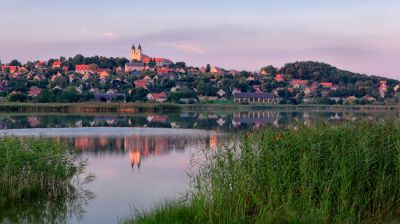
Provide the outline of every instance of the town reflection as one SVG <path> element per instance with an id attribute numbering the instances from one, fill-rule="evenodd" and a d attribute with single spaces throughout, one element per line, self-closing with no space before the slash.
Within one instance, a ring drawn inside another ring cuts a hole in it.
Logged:
<path id="1" fill-rule="evenodd" d="M 91 156 L 103 156 L 107 154 L 119 155 L 129 157 L 129 165 L 133 168 L 140 169 L 142 162 L 151 157 L 158 157 L 166 155 L 172 152 L 183 152 L 187 149 L 198 149 L 205 148 L 216 149 L 219 142 L 224 140 L 225 136 L 215 131 L 211 131 L 206 135 L 189 135 L 185 136 L 177 135 L 142 135 L 122 136 L 118 137 L 112 136 L 83 136 L 61 137 L 57 137 L 56 140 L 61 143 L 71 146 L 75 149 Z"/>
<path id="2" fill-rule="evenodd" d="M 300 125 L 312 125 L 316 123 L 337 123 L 357 120 L 360 119 L 375 120 L 398 117 L 398 113 L 391 111 L 378 112 L 348 111 L 329 112 L 297 111 L 253 111 L 249 112 L 243 111 L 244 112 L 224 113 L 199 113 L 187 112 L 176 114 L 167 114 L 163 115 L 151 114 L 147 114 L 131 116 L 121 115 L 96 116 L 86 115 L 40 115 L 20 116 L 4 115 L 0 116 L 0 129 L 48 128 L 94 127 L 139 127 L 172 128 L 215 130 L 225 132 L 238 132 L 241 130 L 255 129 L 267 126 L 271 126 L 279 128 Z M 98 146 L 102 146 L 101 140 Z"/>

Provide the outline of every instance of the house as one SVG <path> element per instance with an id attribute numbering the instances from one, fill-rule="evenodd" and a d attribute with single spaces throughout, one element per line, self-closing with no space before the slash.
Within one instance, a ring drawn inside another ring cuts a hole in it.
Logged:
<path id="1" fill-rule="evenodd" d="M 89 72 L 93 72 L 96 68 L 96 66 L 94 65 L 88 65 L 80 64 L 75 66 L 75 71 L 78 73 L 84 74 Z"/>
<path id="2" fill-rule="evenodd" d="M 350 96 L 346 98 L 345 102 L 348 104 L 354 104 L 355 102 L 358 98 L 354 96 Z"/>
<path id="3" fill-rule="evenodd" d="M 235 87 L 232 91 L 232 95 L 236 94 L 237 93 L 241 93 L 242 91 L 240 89 L 236 88 Z"/>
<path id="4" fill-rule="evenodd" d="M 2 71 L 5 72 L 9 71 L 10 73 L 14 73 L 18 71 L 19 70 L 19 66 L 12 66 L 6 65 L 4 66 L 0 66 Z"/>
<path id="5" fill-rule="evenodd" d="M 41 91 L 41 89 L 35 86 L 34 86 L 30 87 L 30 88 L 28 92 L 28 96 L 32 97 L 36 97 L 40 95 Z"/>
<path id="6" fill-rule="evenodd" d="M 171 60 L 163 58 L 156 58 L 144 57 L 142 60 L 143 63 L 148 64 L 152 61 L 155 61 L 157 67 L 162 67 L 167 66 L 173 64 L 173 62 Z"/>
<path id="7" fill-rule="evenodd" d="M 331 89 L 333 87 L 333 83 L 329 82 L 321 82 L 320 85 L 325 88 Z"/>
<path id="8" fill-rule="evenodd" d="M 222 75 L 223 71 L 223 69 L 218 67 L 212 67 L 210 71 L 211 74 Z"/>
<path id="9" fill-rule="evenodd" d="M 45 61 L 37 61 L 35 64 L 35 68 L 45 68 L 47 64 Z"/>
<path id="10" fill-rule="evenodd" d="M 308 83 L 308 81 L 306 80 L 302 80 L 294 79 L 296 80 L 292 80 L 291 83 L 292 87 L 295 88 L 301 88 L 305 87 Z"/>
<path id="11" fill-rule="evenodd" d="M 62 65 L 61 61 L 57 61 L 59 60 L 55 61 L 52 63 L 52 69 L 61 68 L 61 63 Z"/>
<path id="12" fill-rule="evenodd" d="M 161 67 L 157 69 L 157 74 L 161 75 L 164 74 L 170 73 L 172 70 L 172 69 L 164 67 Z"/>
<path id="13" fill-rule="evenodd" d="M 51 79 L 52 82 L 56 81 L 58 78 L 62 78 L 62 75 L 60 73 L 56 73 L 58 74 L 53 75 Z"/>
<path id="14" fill-rule="evenodd" d="M 220 89 L 217 93 L 217 94 L 219 97 L 223 97 L 227 94 L 226 93 L 224 90 Z"/>
<path id="15" fill-rule="evenodd" d="M 235 70 L 230 70 L 229 73 L 230 74 L 233 76 L 236 76 L 240 74 L 239 71 Z"/>
<path id="16" fill-rule="evenodd" d="M 172 87 L 170 91 L 173 93 L 175 93 L 181 90 L 181 87 L 178 85 L 174 86 L 176 87 Z"/>
<path id="17" fill-rule="evenodd" d="M 153 101 L 158 103 L 162 103 L 166 101 L 167 99 L 167 95 L 163 92 L 159 93 L 149 93 L 146 97 L 149 101 Z"/>
<path id="18" fill-rule="evenodd" d="M 281 82 L 285 81 L 284 76 L 283 74 L 276 74 L 274 79 L 276 80 L 274 81 Z"/>
<path id="19" fill-rule="evenodd" d="M 125 66 L 125 72 L 142 71 L 146 68 L 145 67 L 143 63 L 141 62 L 129 62 L 131 63 L 126 63 Z"/>
<path id="20" fill-rule="evenodd" d="M 274 103 L 274 94 L 270 93 L 259 92 L 251 93 L 245 92 L 247 93 L 236 93 L 233 95 L 235 104 L 236 103 Z"/>
<path id="21" fill-rule="evenodd" d="M 388 90 L 387 87 L 387 81 L 385 80 L 381 81 L 380 80 L 380 85 L 379 90 L 380 96 L 381 98 L 385 98 L 385 96 Z"/>
<path id="22" fill-rule="evenodd" d="M 107 78 L 110 74 L 110 73 L 107 69 L 105 70 L 104 70 L 99 73 L 98 73 L 101 80 L 103 80 Z"/>
<path id="23" fill-rule="evenodd" d="M 143 88 L 147 89 L 148 81 L 146 80 L 141 79 L 143 80 L 135 80 L 134 83 L 135 88 Z"/>

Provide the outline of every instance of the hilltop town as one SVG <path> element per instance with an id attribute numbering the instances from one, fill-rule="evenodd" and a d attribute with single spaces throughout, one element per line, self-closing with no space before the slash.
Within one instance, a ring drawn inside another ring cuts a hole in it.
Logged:
<path id="1" fill-rule="evenodd" d="M 144 54 L 140 43 L 137 48 L 134 44 L 130 50 L 130 60 L 125 58 L 87 57 L 80 55 L 70 58 L 62 57 L 45 61 L 28 62 L 23 64 L 16 60 L 6 64 L 0 64 L 0 102 L 71 102 L 81 102 L 96 101 L 109 102 L 113 101 L 126 102 L 154 102 L 161 103 L 168 102 L 185 104 L 200 103 L 209 103 L 222 104 L 226 103 L 249 104 L 354 104 L 373 104 L 378 105 L 399 103 L 400 81 L 381 77 L 363 75 L 341 70 L 324 63 L 312 62 L 301 62 L 289 63 L 280 69 L 270 66 L 263 67 L 257 72 L 230 70 L 208 65 L 199 68 L 186 65 L 184 62 L 173 62 L 169 59 L 153 57 Z"/>

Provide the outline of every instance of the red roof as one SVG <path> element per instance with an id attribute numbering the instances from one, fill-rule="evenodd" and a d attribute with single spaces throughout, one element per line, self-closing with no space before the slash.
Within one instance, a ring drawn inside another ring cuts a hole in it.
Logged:
<path id="1" fill-rule="evenodd" d="M 150 93 L 151 96 L 155 99 L 163 99 L 167 98 L 167 95 L 163 92 L 159 93 Z"/>
<path id="2" fill-rule="evenodd" d="M 61 65 L 61 61 L 54 61 L 52 65 L 54 67 L 60 67 Z"/>
<path id="3" fill-rule="evenodd" d="M 38 61 L 35 66 L 45 66 L 46 64 L 46 62 L 44 61 Z"/>
<path id="4" fill-rule="evenodd" d="M 75 68 L 76 71 L 90 71 L 90 65 L 86 65 L 82 64 L 80 65 L 76 65 Z"/>
<path id="5" fill-rule="evenodd" d="M 306 80 L 292 80 L 291 82 L 292 86 L 299 85 L 304 85 L 308 84 L 308 81 Z"/>
<path id="6" fill-rule="evenodd" d="M 147 86 L 148 82 L 147 80 L 138 80 L 134 81 L 134 84 L 136 88 L 145 87 Z"/>
<path id="7" fill-rule="evenodd" d="M 284 75 L 282 74 L 278 74 L 275 76 L 275 80 L 278 82 L 280 82 L 284 81 Z"/>
<path id="8" fill-rule="evenodd" d="M 107 68 L 98 68 L 94 71 L 96 71 L 96 73 L 101 73 L 105 71 L 109 71 L 108 70 Z"/>
<path id="9" fill-rule="evenodd" d="M 11 66 L 7 65 L 5 66 L 1 66 L 2 70 L 5 71 L 7 69 L 9 69 L 11 73 L 13 73 L 17 71 L 18 70 L 18 66 Z"/>
<path id="10" fill-rule="evenodd" d="M 333 83 L 329 82 L 322 82 L 320 83 L 323 87 L 328 88 L 332 88 L 333 87 Z"/>
<path id="11" fill-rule="evenodd" d="M 154 58 L 146 57 L 142 59 L 143 64 L 144 63 L 148 63 L 152 60 L 155 60 L 156 63 L 168 62 L 170 60 L 163 58 Z"/>
<path id="12" fill-rule="evenodd" d="M 168 118 L 166 117 L 168 116 L 157 115 L 153 115 L 155 116 L 152 116 L 151 122 L 162 122 L 162 123 L 166 122 Z"/>

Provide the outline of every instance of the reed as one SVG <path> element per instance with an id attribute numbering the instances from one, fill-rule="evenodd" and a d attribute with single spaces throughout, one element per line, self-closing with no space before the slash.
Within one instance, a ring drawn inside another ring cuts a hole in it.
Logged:
<path id="1" fill-rule="evenodd" d="M 278 131 L 269 129 L 247 134 L 238 143 L 220 147 L 216 152 L 205 152 L 205 158 L 200 165 L 198 171 L 193 177 L 192 185 L 183 202 L 174 202 L 160 207 L 151 212 L 141 213 L 130 219 L 123 220 L 127 223 L 376 223 L 399 222 L 400 188 L 400 120 L 395 121 L 383 121 L 371 123 L 366 121 L 330 126 L 320 125 L 312 127 L 303 127 Z"/>
<path id="2" fill-rule="evenodd" d="M 64 146 L 52 140 L 44 138 L 32 139 L 27 138 L 3 137 L 0 140 L 0 211 L 4 211 L 17 206 L 34 202 L 45 201 L 56 201 L 67 197 L 76 196 L 77 190 L 75 181 L 79 181 L 77 177 L 82 173 L 85 166 L 85 161 L 83 161 L 72 151 L 66 150 Z M 88 177 L 87 182 L 92 177 Z"/>

